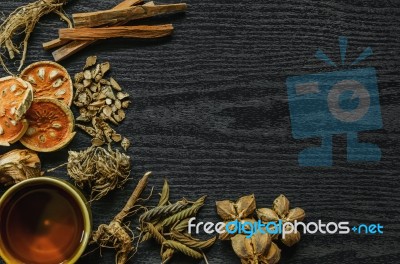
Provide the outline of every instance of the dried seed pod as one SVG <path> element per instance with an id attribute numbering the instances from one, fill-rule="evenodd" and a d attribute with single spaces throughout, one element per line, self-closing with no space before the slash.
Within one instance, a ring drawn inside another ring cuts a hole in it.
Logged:
<path id="1" fill-rule="evenodd" d="M 84 67 L 84 70 L 95 65 L 97 61 L 97 56 L 91 56 L 86 59 L 86 63 Z"/>
<path id="2" fill-rule="evenodd" d="M 275 264 L 279 262 L 281 257 L 281 251 L 278 246 L 274 243 L 272 242 L 269 250 L 266 255 L 261 256 L 261 263 L 270 264 Z"/>
<path id="3" fill-rule="evenodd" d="M 225 221 L 231 220 L 235 219 L 237 215 L 234 203 L 228 200 L 223 200 L 225 201 L 218 201 L 216 202 L 217 214 Z"/>
<path id="4" fill-rule="evenodd" d="M 303 209 L 296 207 L 298 208 L 291 209 L 288 213 L 284 220 L 285 220 L 289 222 L 299 221 L 303 221 L 305 217 L 305 211 Z"/>
<path id="5" fill-rule="evenodd" d="M 273 205 L 273 209 L 278 215 L 279 216 L 283 218 L 288 213 L 289 209 L 289 200 L 282 194 L 274 200 Z"/>
<path id="6" fill-rule="evenodd" d="M 286 246 L 290 247 L 296 244 L 300 241 L 301 237 L 301 233 L 296 230 L 295 230 L 290 233 L 288 233 L 284 236 L 286 237 L 281 239 L 281 240 Z M 289 227 L 286 227 L 286 230 L 289 230 Z"/>
<path id="7" fill-rule="evenodd" d="M 237 211 L 238 218 L 241 219 L 245 218 L 253 214 L 256 208 L 256 201 L 254 195 L 248 195 L 250 196 L 246 196 L 242 197 L 237 201 L 235 206 Z"/>
<path id="8" fill-rule="evenodd" d="M 260 208 L 262 209 L 257 209 L 256 211 L 258 219 L 266 223 L 269 222 L 275 222 L 279 221 L 279 217 L 276 213 L 276 212 L 271 209 L 267 208 Z"/>

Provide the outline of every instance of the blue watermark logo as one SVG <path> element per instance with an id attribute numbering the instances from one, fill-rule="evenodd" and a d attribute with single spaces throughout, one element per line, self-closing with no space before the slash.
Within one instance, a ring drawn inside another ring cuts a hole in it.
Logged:
<path id="1" fill-rule="evenodd" d="M 276 222 L 262 222 L 261 220 L 255 221 L 256 220 L 242 221 L 236 220 L 228 222 L 219 222 L 215 224 L 212 222 L 204 222 L 194 223 L 196 220 L 195 216 L 188 221 L 188 234 L 200 234 L 201 231 L 211 235 L 215 233 L 222 234 L 227 233 L 231 235 L 242 234 L 249 238 L 258 233 L 262 234 L 279 235 L 283 238 L 287 235 L 300 232 L 303 234 L 320 234 L 327 235 L 342 234 L 344 235 L 353 233 L 359 235 L 382 235 L 384 227 L 381 223 L 361 224 L 351 226 L 349 221 L 333 222 L 328 222 L 326 223 L 321 220 L 306 223 L 295 220 L 293 223 L 280 220 Z"/>
<path id="2" fill-rule="evenodd" d="M 298 158 L 300 166 L 332 166 L 333 162 L 332 155 L 332 136 L 336 134 L 347 134 L 347 160 L 351 162 L 380 161 L 381 157 L 381 150 L 377 145 L 369 143 L 361 143 L 358 139 L 358 132 L 381 129 L 383 127 L 380 107 L 376 73 L 375 69 L 371 67 L 365 68 L 352 68 L 372 54 L 372 49 L 368 46 L 355 61 L 347 65 L 350 69 L 306 75 L 289 77 L 286 81 L 292 130 L 292 134 L 295 139 L 321 138 L 321 145 L 317 147 L 310 147 L 301 151 Z M 339 40 L 342 68 L 346 66 L 346 60 L 347 38 L 340 36 Z M 316 53 L 316 57 L 334 68 L 338 66 L 325 54 L 319 49 Z"/>

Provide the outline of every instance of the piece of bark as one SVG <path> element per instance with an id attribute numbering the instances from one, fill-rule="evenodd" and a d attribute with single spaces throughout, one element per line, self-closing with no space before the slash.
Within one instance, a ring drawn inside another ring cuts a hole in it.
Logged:
<path id="1" fill-rule="evenodd" d="M 70 40 L 62 40 L 59 38 L 58 38 L 47 42 L 43 43 L 43 46 L 44 50 L 48 50 L 56 48 L 64 45 L 70 42 Z M 122 9 L 143 3 L 143 0 L 125 0 L 120 3 L 112 8 L 113 10 Z"/>
<path id="2" fill-rule="evenodd" d="M 54 60 L 58 62 L 69 57 L 83 49 L 92 44 L 96 42 L 97 41 L 73 41 L 56 50 L 52 53 Z M 144 4 L 143 6 L 154 6 L 154 2 L 152 1 Z M 129 19 L 128 21 L 125 21 L 115 24 L 119 26 L 123 25 L 129 22 Z"/>
<path id="3" fill-rule="evenodd" d="M 172 34 L 173 30 L 172 24 L 165 24 L 167 25 L 151 26 L 147 26 L 143 25 L 139 26 L 120 26 L 116 27 L 94 28 L 68 28 L 59 30 L 59 35 L 60 39 L 79 40 L 92 40 L 114 38 L 137 38 L 146 39 L 164 37 Z"/>
<path id="4" fill-rule="evenodd" d="M 184 3 L 180 3 L 178 4 L 161 5 L 149 6 L 135 6 L 127 8 L 115 10 L 109 10 L 93 12 L 85 13 L 81 13 L 73 14 L 73 19 L 75 28 L 84 27 L 97 27 L 120 22 L 139 19 L 146 18 L 168 13 L 182 12 L 187 9 L 187 5 Z"/>

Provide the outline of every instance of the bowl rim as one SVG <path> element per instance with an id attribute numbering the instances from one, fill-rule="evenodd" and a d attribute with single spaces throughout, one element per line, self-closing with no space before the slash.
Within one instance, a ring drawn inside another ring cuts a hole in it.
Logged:
<path id="1" fill-rule="evenodd" d="M 78 205 L 83 217 L 84 225 L 83 230 L 84 232 L 81 238 L 81 242 L 79 246 L 74 253 L 70 258 L 65 260 L 58 264 L 75 263 L 79 259 L 85 250 L 89 242 L 91 236 L 92 228 L 92 217 L 91 210 L 87 201 L 83 194 L 74 186 L 70 183 L 62 179 L 57 178 L 49 176 L 42 176 L 40 177 L 28 179 L 14 185 L 7 190 L 0 198 L 0 214 L 1 212 L 1 207 L 14 193 L 22 188 L 29 186 L 33 186 L 37 184 L 50 184 L 58 187 L 67 192 L 74 200 Z M 15 263 L 20 260 L 18 260 L 11 256 L 3 247 L 2 237 L 0 235 L 0 257 L 7 263 Z"/>

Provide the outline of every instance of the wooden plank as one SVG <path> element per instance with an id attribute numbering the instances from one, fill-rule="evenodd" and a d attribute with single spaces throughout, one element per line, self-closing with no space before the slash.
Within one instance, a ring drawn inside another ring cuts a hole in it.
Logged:
<path id="1" fill-rule="evenodd" d="M 140 19 L 147 18 L 163 14 L 179 12 L 183 12 L 187 9 L 187 5 L 184 3 L 180 3 L 178 4 L 161 5 L 149 6 L 136 6 L 122 9 L 114 10 L 109 10 L 86 13 L 79 13 L 73 14 L 73 19 L 75 28 L 86 27 L 96 27 L 127 21 Z"/>
<path id="2" fill-rule="evenodd" d="M 143 39 L 158 38 L 167 36 L 172 34 L 173 30 L 172 24 L 165 24 L 167 25 L 147 26 L 142 25 L 140 26 L 120 26 L 116 27 L 96 28 L 59 29 L 59 35 L 60 39 L 75 40 L 93 40 L 113 38 L 139 38 Z"/>

